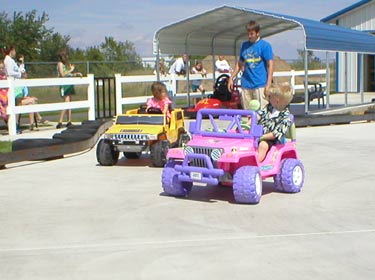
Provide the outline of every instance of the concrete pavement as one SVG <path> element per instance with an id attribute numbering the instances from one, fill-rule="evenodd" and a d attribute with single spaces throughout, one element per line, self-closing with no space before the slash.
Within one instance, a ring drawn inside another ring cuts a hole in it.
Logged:
<path id="1" fill-rule="evenodd" d="M 147 156 L 137 160 L 121 159 L 117 165 L 112 167 L 98 166 L 94 149 L 53 161 L 15 163 L 0 171 L 1 180 L 0 193 L 0 279 L 8 280 L 61 279 L 226 279 L 373 279 L 375 275 L 375 192 L 374 185 L 375 173 L 374 156 L 375 128 L 374 123 L 360 123 L 347 125 L 301 128 L 297 129 L 298 149 L 306 170 L 306 182 L 300 194 L 282 194 L 274 191 L 272 180 L 264 182 L 264 193 L 259 205 L 239 205 L 234 203 L 231 187 L 195 187 L 187 200 L 163 195 L 160 181 L 161 169 L 151 167 Z M 45 137 L 57 131 L 51 129 L 25 135 Z"/>

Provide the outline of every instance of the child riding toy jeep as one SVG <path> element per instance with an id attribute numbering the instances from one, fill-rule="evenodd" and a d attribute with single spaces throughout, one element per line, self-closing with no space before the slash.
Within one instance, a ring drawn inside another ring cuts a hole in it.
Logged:
<path id="1" fill-rule="evenodd" d="M 162 167 L 166 162 L 166 156 L 169 148 L 180 146 L 189 139 L 184 127 L 184 114 L 182 109 L 174 109 L 167 113 L 171 117 L 167 119 L 167 114 L 151 114 L 146 112 L 144 106 L 139 109 L 128 110 L 125 114 L 116 116 L 115 123 L 104 133 L 104 138 L 100 140 L 97 146 L 96 156 L 98 161 L 101 165 L 108 166 L 115 165 L 118 160 L 120 152 L 123 152 L 124 156 L 129 159 L 135 159 L 139 158 L 142 152 L 150 152 L 152 164 L 156 167 Z"/>
<path id="2" fill-rule="evenodd" d="M 296 147 L 296 142 L 293 131 L 295 126 L 290 127 L 291 132 L 287 133 L 286 137 L 271 147 L 263 161 L 258 162 L 258 145 L 263 132 L 263 127 L 257 123 L 257 113 L 251 110 L 221 109 L 200 109 L 197 114 L 196 121 L 191 122 L 189 130 L 193 138 L 186 143 L 185 147 L 170 149 L 167 156 L 168 160 L 162 172 L 162 186 L 165 193 L 175 196 L 187 196 L 195 183 L 210 185 L 226 185 L 233 186 L 233 192 L 236 202 L 254 204 L 259 202 L 262 194 L 262 180 L 273 176 L 276 189 L 283 192 L 294 193 L 301 191 L 304 181 L 304 168 L 302 163 L 298 158 Z M 243 125 L 243 121 L 247 122 L 251 118 L 250 125 Z M 209 119 L 205 122 L 201 121 L 205 118 Z"/>

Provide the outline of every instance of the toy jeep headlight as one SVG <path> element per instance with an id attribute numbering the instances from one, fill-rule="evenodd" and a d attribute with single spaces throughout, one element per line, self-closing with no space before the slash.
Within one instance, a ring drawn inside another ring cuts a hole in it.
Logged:
<path id="1" fill-rule="evenodd" d="M 148 140 L 158 140 L 158 136 L 154 134 L 149 134 L 148 136 Z"/>
<path id="2" fill-rule="evenodd" d="M 190 154 L 194 153 L 194 151 L 193 147 L 189 146 L 185 146 L 184 149 L 185 154 L 188 155 L 186 154 Z"/>
<path id="3" fill-rule="evenodd" d="M 216 160 L 220 159 L 221 155 L 222 155 L 223 151 L 222 149 L 216 149 L 216 148 L 212 150 L 210 155 L 213 160 L 218 161 Z"/>

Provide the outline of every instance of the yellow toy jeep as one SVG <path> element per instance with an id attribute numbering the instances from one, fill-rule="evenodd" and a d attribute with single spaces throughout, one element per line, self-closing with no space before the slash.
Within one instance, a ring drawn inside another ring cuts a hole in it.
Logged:
<path id="1" fill-rule="evenodd" d="M 174 109 L 170 111 L 171 116 L 169 120 L 165 114 L 159 113 L 146 113 L 144 106 L 139 109 L 128 110 L 125 114 L 116 116 L 114 124 L 104 133 L 104 138 L 100 140 L 97 146 L 96 154 L 98 162 L 104 166 L 111 166 L 116 164 L 118 160 L 120 152 L 123 152 L 124 156 L 129 159 L 136 159 L 140 157 L 143 152 L 149 152 L 152 163 L 155 167 L 163 167 L 166 162 L 166 155 L 170 147 L 178 147 L 190 140 L 189 136 L 186 132 L 184 125 L 184 114 L 182 109 Z"/>

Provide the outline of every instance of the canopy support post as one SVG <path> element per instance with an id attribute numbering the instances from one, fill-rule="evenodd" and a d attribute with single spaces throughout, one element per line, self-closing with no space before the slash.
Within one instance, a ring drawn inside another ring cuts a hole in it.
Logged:
<path id="1" fill-rule="evenodd" d="M 329 54 L 330 53 L 326 52 L 326 109 L 329 109 L 330 107 L 330 71 L 329 58 Z"/>
<path id="2" fill-rule="evenodd" d="M 305 46 L 304 51 L 304 70 L 305 74 L 304 78 L 305 100 L 305 114 L 307 114 L 309 110 L 309 103 L 308 86 L 308 52 Z"/>

